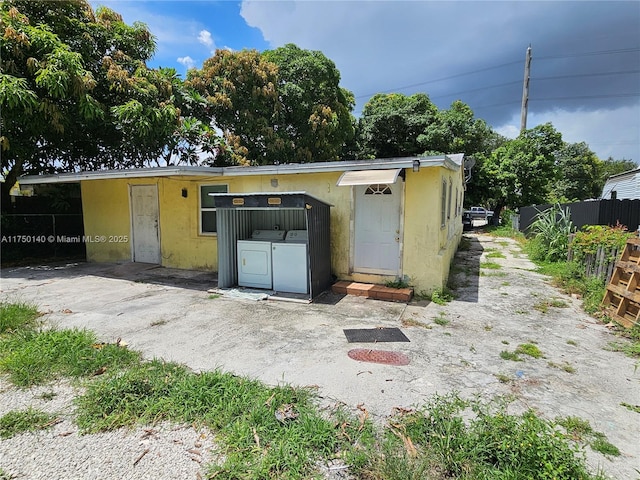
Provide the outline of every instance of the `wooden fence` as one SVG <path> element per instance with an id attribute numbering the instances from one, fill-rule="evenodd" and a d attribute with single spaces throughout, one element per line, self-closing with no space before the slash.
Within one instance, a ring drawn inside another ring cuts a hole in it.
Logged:
<path id="1" fill-rule="evenodd" d="M 597 277 L 605 281 L 605 283 L 609 282 L 614 270 L 618 256 L 621 252 L 616 248 L 606 248 L 603 246 L 599 246 L 595 254 L 587 254 L 582 261 L 585 268 L 585 274 L 590 277 Z M 569 242 L 568 261 L 572 261 L 574 258 L 574 253 L 571 247 L 575 234 L 571 234 L 569 237 Z"/>

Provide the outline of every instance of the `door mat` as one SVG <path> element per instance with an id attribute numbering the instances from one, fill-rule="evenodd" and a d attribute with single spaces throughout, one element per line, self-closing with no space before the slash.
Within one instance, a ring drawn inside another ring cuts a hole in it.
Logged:
<path id="1" fill-rule="evenodd" d="M 391 342 L 410 342 L 410 341 L 399 328 L 375 328 L 371 329 L 342 329 L 349 343 L 368 343 Z"/>
<path id="2" fill-rule="evenodd" d="M 353 359 L 358 361 L 383 364 L 397 366 L 404 366 L 410 364 L 410 359 L 404 354 L 398 352 L 366 349 L 353 349 L 348 352 L 348 356 Z"/>

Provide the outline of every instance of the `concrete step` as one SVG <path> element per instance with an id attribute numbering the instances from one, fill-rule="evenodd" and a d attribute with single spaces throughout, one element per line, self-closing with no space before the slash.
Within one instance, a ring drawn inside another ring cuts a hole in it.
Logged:
<path id="1" fill-rule="evenodd" d="M 403 302 L 409 302 L 413 295 L 413 288 L 393 288 L 382 285 L 345 281 L 339 281 L 332 285 L 332 292 L 338 294 L 344 294 L 358 296 L 363 296 L 369 298 L 380 300 Z"/>

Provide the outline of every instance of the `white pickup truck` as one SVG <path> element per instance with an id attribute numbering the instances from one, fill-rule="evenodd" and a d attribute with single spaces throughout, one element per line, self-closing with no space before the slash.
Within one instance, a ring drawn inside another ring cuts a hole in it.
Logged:
<path id="1" fill-rule="evenodd" d="M 487 220 L 493 216 L 495 212 L 486 209 L 482 207 L 471 207 L 469 210 L 465 210 L 464 213 L 469 214 L 472 219 L 480 219 Z"/>

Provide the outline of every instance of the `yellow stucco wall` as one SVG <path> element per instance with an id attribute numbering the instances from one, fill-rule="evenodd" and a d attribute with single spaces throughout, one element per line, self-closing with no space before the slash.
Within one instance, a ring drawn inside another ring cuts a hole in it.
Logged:
<path id="1" fill-rule="evenodd" d="M 336 187 L 340 172 L 303 174 L 200 177 L 186 176 L 128 179 L 87 180 L 81 182 L 86 236 L 128 236 L 130 242 L 116 243 L 87 243 L 87 260 L 98 262 L 122 262 L 132 260 L 131 234 L 130 185 L 158 185 L 161 260 L 162 266 L 217 271 L 217 236 L 200 234 L 199 185 L 226 184 L 229 192 L 259 192 L 304 191 L 332 205 L 331 212 L 331 229 L 332 271 L 339 279 L 378 282 L 395 279 L 387 276 L 357 274 L 350 271 L 352 220 L 352 198 L 351 187 Z M 451 217 L 444 228 L 440 224 L 442 181 L 451 182 L 454 190 L 462 191 L 461 172 L 438 167 L 421 168 L 418 173 L 406 170 L 402 256 L 403 274 L 418 292 L 430 292 L 443 286 L 446 281 L 450 262 L 456 250 L 462 231 L 461 219 L 453 201 Z M 187 189 L 187 198 L 182 197 L 182 189 Z"/>

